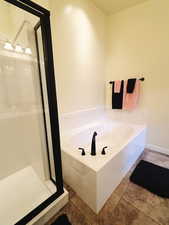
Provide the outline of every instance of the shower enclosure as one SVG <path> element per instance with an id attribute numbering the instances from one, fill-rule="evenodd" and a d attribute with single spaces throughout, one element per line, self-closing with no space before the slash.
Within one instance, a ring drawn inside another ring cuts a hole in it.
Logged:
<path id="1" fill-rule="evenodd" d="M 60 196 L 63 192 L 63 186 L 61 164 L 60 144 L 57 103 L 56 96 L 53 59 L 50 23 L 50 12 L 29 0 L 2 0 L 0 4 L 0 199 L 1 203 L 0 208 L 0 224 L 7 225 L 13 225 L 26 224 Z"/>

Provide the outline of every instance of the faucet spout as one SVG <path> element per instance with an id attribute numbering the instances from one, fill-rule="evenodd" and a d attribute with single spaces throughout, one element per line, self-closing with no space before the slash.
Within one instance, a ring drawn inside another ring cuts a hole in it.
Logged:
<path id="1" fill-rule="evenodd" d="M 96 155 L 96 140 L 97 132 L 94 132 L 92 139 L 91 150 L 91 155 L 94 156 Z"/>

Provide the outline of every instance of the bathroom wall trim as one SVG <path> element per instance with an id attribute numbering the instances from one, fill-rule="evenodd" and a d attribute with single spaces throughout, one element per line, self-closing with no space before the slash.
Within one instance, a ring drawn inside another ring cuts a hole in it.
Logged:
<path id="1" fill-rule="evenodd" d="M 154 151 L 164 154 L 169 155 L 169 149 L 155 145 L 151 144 L 147 144 L 146 147 L 146 148 L 151 150 Z"/>
<path id="2" fill-rule="evenodd" d="M 104 110 L 105 108 L 105 106 L 103 105 L 98 105 L 98 106 L 91 108 L 79 110 L 67 113 L 63 113 L 63 115 L 61 112 L 61 116 L 63 119 L 66 118 L 79 115 L 84 113 L 95 112 L 93 111 Z"/>

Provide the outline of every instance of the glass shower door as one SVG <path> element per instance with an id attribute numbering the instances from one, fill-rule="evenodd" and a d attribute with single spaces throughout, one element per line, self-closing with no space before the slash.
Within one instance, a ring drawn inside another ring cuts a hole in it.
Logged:
<path id="1" fill-rule="evenodd" d="M 56 157 L 56 152 L 53 148 L 53 136 L 51 126 L 51 119 L 49 105 L 52 104 L 52 99 L 49 99 L 48 88 L 46 84 L 46 71 L 44 59 L 43 44 L 41 29 L 38 30 L 37 41 L 34 29 L 40 18 L 1 0 L 0 7 L 0 141 L 0 197 L 1 201 L 0 210 L 0 224 L 8 225 L 20 223 L 17 221 L 24 221 L 20 224 L 26 224 L 26 222 L 32 218 L 32 212 L 41 205 L 41 209 L 36 210 L 39 212 L 44 207 L 43 203 L 46 204 L 56 198 L 57 192 L 57 188 L 53 181 L 56 181 L 56 167 L 54 163 L 54 152 Z M 28 219 L 21 220 L 25 217 Z M 37 43 L 38 45 L 38 53 L 37 50 Z M 60 160 L 59 155 L 57 160 Z M 62 173 L 57 172 L 57 175 Z"/>

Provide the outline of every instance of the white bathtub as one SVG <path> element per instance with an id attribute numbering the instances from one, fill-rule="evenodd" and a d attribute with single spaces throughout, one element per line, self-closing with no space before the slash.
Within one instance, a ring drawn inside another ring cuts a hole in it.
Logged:
<path id="1" fill-rule="evenodd" d="M 145 142 L 146 126 L 127 124 L 117 122 L 113 122 L 109 120 L 104 120 L 102 121 L 87 125 L 73 130 L 62 138 L 62 151 L 63 171 L 64 179 L 90 207 L 94 212 L 98 213 L 112 193 L 135 162 L 143 151 L 145 146 Z M 92 137 L 94 130 L 98 133 L 96 140 L 97 156 L 90 156 Z M 78 148 L 81 147 L 85 149 L 86 155 L 82 156 Z M 106 155 L 101 155 L 102 147 L 109 146 L 106 150 Z"/>

